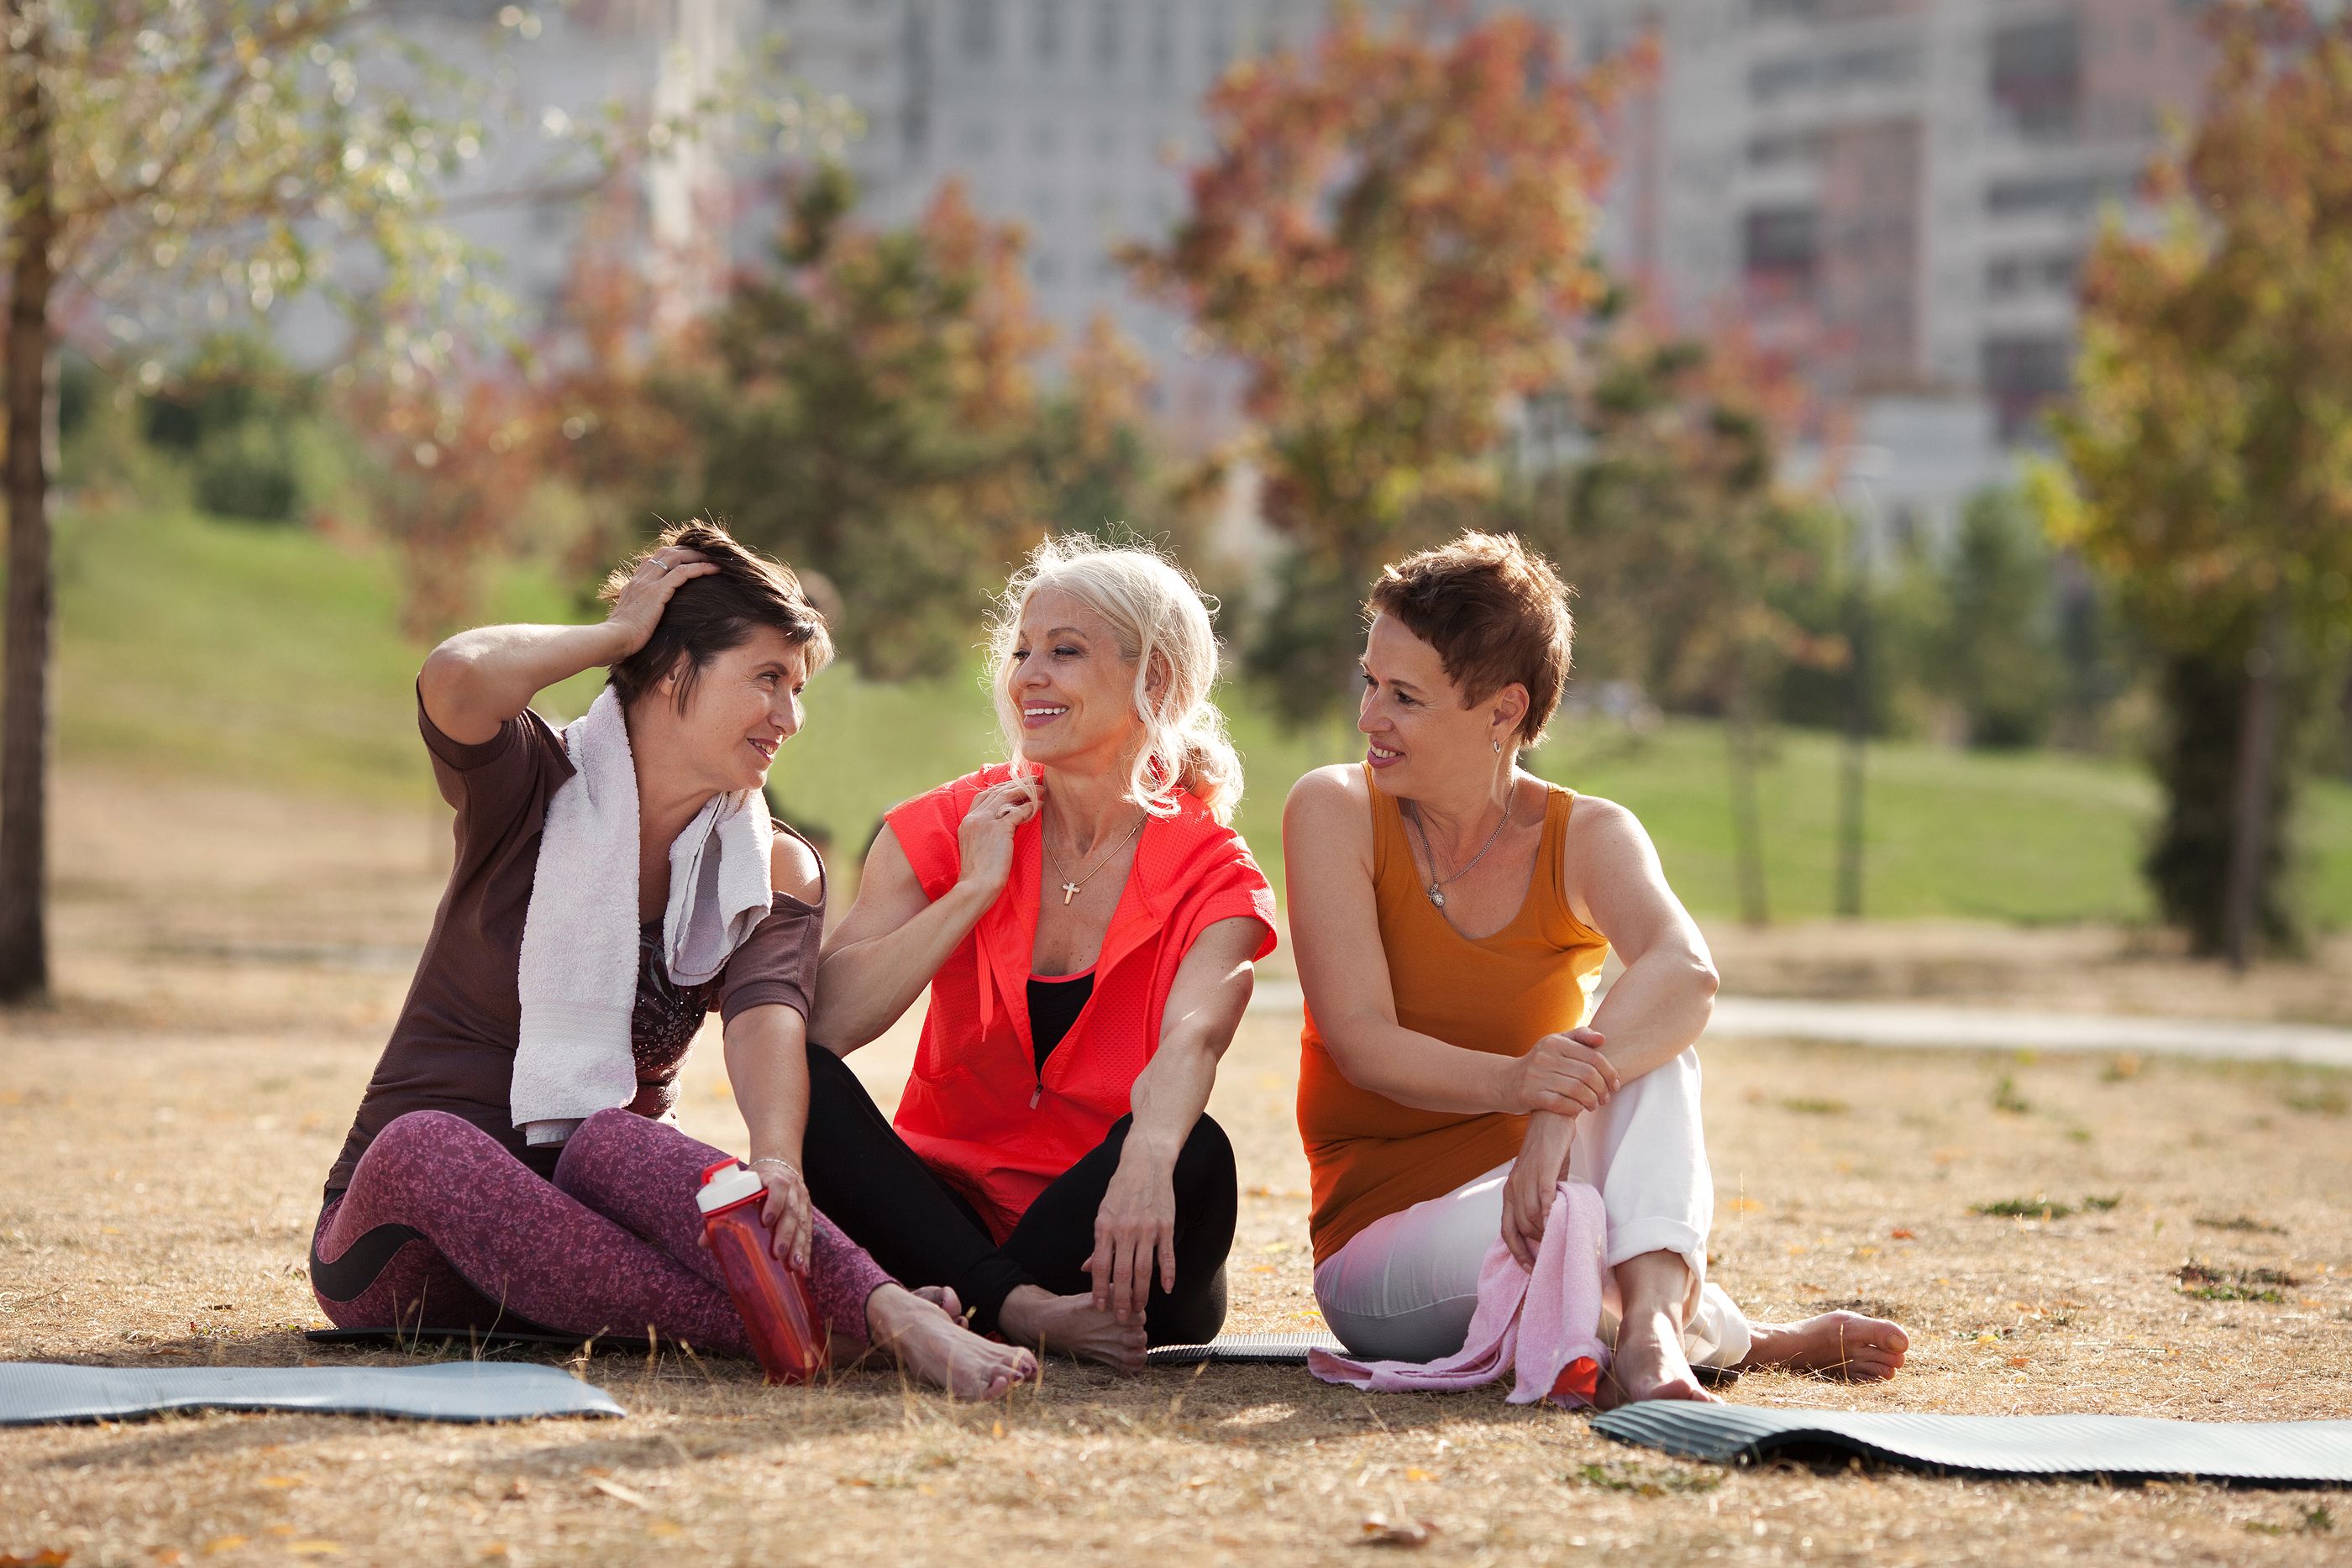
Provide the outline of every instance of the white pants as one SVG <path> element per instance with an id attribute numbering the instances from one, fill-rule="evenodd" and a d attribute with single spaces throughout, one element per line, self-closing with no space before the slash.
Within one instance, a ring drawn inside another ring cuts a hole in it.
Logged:
<path id="1" fill-rule="evenodd" d="M 1720 1288 L 1706 1281 L 1706 1245 L 1712 1220 L 1713 1190 L 1701 1125 L 1699 1062 L 1695 1047 L 1644 1076 L 1622 1086 L 1603 1109 L 1578 1118 L 1566 1174 L 1600 1190 L 1607 1217 L 1607 1262 L 1611 1269 L 1642 1254 L 1666 1250 L 1684 1259 L 1691 1273 L 1683 1349 L 1695 1364 L 1729 1367 L 1745 1358 L 1751 1345 L 1748 1321 Z M 1513 1166 L 1507 1163 L 1442 1196 L 1376 1220 L 1316 1269 L 1314 1285 L 1325 1320 L 1352 1354 L 1366 1358 L 1429 1362 L 1462 1349 L 1475 1308 L 1480 1266 L 1500 1234 L 1505 1183 Z M 1604 1336 L 1613 1337 L 1618 1296 L 1613 1276 L 1605 1281 Z"/>

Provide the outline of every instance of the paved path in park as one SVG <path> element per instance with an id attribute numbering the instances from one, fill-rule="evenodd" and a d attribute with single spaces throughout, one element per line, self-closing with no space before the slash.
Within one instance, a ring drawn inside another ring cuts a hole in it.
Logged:
<path id="1" fill-rule="evenodd" d="M 2030 1049 L 2042 1051 L 2112 1052 L 2292 1062 L 2352 1070 L 2352 1030 L 2279 1023 L 2017 1010 L 1919 1003 L 1726 997 L 1718 998 L 1708 1034 L 1715 1038 L 1763 1038 L 1827 1041 L 1897 1049 Z M 1252 1012 L 1297 1015 L 1303 1004 L 1296 981 L 1261 980 L 1252 997 Z"/>

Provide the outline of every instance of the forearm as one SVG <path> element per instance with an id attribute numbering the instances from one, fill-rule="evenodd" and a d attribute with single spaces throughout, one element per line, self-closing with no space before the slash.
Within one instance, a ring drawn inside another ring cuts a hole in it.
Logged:
<path id="1" fill-rule="evenodd" d="M 1149 1160 L 1158 1170 L 1171 1171 L 1183 1146 L 1207 1106 L 1222 1051 L 1207 1040 L 1197 1037 L 1164 1040 L 1129 1092 L 1132 1124 L 1124 1148 L 1128 1155 Z"/>
<path id="2" fill-rule="evenodd" d="M 724 1055 L 732 1092 L 750 1134 L 750 1156 L 754 1159 L 776 1158 L 799 1167 L 809 1105 L 804 1020 L 796 1009 L 779 1004 L 750 1009 L 726 1026 Z"/>
<path id="3" fill-rule="evenodd" d="M 610 622 L 582 626 L 512 624 L 478 628 L 449 638 L 430 654 L 418 678 L 428 707 L 463 725 L 468 720 L 495 726 L 522 712 L 538 692 L 588 669 L 612 663 L 626 653 L 625 635 Z"/>
<path id="4" fill-rule="evenodd" d="M 1473 1113 L 1525 1111 L 1514 1097 L 1516 1059 L 1459 1047 L 1382 1019 L 1368 1019 L 1325 1030 L 1325 1043 L 1350 1083 L 1406 1105 L 1426 1110 Z"/>
<path id="5" fill-rule="evenodd" d="M 821 961 L 809 1033 L 835 1054 L 845 1054 L 879 1037 L 907 1011 L 996 896 L 959 883 L 894 930 L 830 951 Z"/>
<path id="6" fill-rule="evenodd" d="M 1589 1026 L 1606 1039 L 1605 1054 L 1627 1083 L 1670 1061 L 1699 1039 L 1711 1017 L 1716 987 L 1715 971 L 1703 954 L 1678 946 L 1660 946 L 1634 960 L 1614 982 Z"/>

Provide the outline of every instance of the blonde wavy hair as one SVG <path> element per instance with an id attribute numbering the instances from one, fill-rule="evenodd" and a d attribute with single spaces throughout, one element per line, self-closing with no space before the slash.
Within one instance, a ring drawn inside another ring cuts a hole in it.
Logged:
<path id="1" fill-rule="evenodd" d="M 1026 605 L 1034 593 L 1048 589 L 1071 594 L 1101 617 L 1116 637 L 1122 657 L 1134 665 L 1131 701 L 1145 735 L 1132 764 L 1128 797 L 1156 817 L 1174 815 L 1178 789 L 1190 790 L 1220 824 L 1229 822 L 1243 792 L 1243 765 L 1226 733 L 1224 718 L 1209 697 L 1218 674 L 1219 653 L 1203 596 L 1192 578 L 1160 552 L 1144 546 L 1108 547 L 1087 536 L 1066 536 L 1040 543 L 1009 581 L 989 627 L 989 680 L 1003 734 L 1016 774 L 1032 770 L 1023 753 L 1023 728 L 1008 680 Z M 1156 665 L 1165 682 L 1156 699 L 1147 689 Z"/>

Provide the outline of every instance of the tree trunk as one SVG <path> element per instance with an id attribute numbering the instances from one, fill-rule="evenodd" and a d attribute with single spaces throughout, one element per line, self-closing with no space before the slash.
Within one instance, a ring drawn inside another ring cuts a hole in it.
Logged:
<path id="1" fill-rule="evenodd" d="M 54 383 L 48 311 L 54 281 L 51 251 L 57 227 L 52 175 L 52 105 L 43 76 L 47 18 L 42 0 L 0 0 L 0 26 L 6 28 L 7 183 L 16 202 L 7 225 L 10 288 L 5 350 L 5 494 L 8 530 L 5 653 L 0 654 L 0 1004 L 38 999 L 47 993 L 48 976 L 46 925 L 46 779 L 50 730 L 50 674 L 54 592 L 47 510 Z"/>
<path id="2" fill-rule="evenodd" d="M 1757 788 L 1758 735 L 1752 695 L 1743 676 L 1726 706 L 1726 727 L 1736 873 L 1742 923 L 1759 929 L 1769 923 L 1768 888 Z"/>
<path id="3" fill-rule="evenodd" d="M 2231 799 L 2231 829 L 2223 913 L 2223 955 L 2232 968 L 2244 971 L 2252 957 L 2264 869 L 2271 835 L 2272 775 L 2277 750 L 2280 670 L 2286 628 L 2284 607 L 2275 598 L 2265 610 L 2256 645 L 2246 660 L 2245 698 L 2233 774 Z"/>

